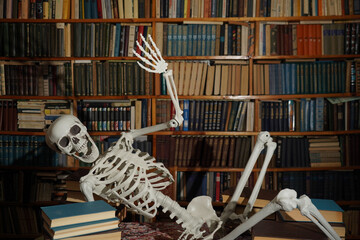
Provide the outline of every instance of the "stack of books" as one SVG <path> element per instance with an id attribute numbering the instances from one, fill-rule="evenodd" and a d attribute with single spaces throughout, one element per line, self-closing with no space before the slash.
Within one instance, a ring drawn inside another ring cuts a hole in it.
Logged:
<path id="1" fill-rule="evenodd" d="M 112 206 L 102 200 L 97 200 L 99 201 L 75 203 L 41 207 L 42 212 L 43 226 L 44 230 L 51 239 L 95 239 L 121 239 L 121 234 L 118 227 L 120 219 L 116 217 L 116 209 Z"/>
<path id="2" fill-rule="evenodd" d="M 345 239 L 345 233 L 346 235 L 345 226 L 343 221 L 344 215 L 344 211 L 335 201 L 328 199 L 311 199 L 312 202 L 326 220 L 331 225 L 334 230 L 340 237 L 340 238 Z M 277 219 L 284 224 L 288 225 L 290 224 L 295 226 L 298 225 L 302 228 L 313 228 L 317 228 L 315 224 L 312 223 L 310 219 L 302 215 L 299 209 L 295 209 L 289 212 L 283 211 L 279 211 L 278 214 L 279 218 Z M 323 239 L 321 238 L 313 237 L 312 239 Z M 315 229 L 313 232 L 319 230 Z"/>
<path id="3" fill-rule="evenodd" d="M 45 106 L 45 102 L 40 100 L 41 101 L 33 101 L 29 100 L 31 101 L 18 101 L 17 105 L 18 117 L 17 121 L 18 123 L 18 129 L 23 129 L 40 130 L 44 129 L 45 125 L 44 116 L 45 118 L 44 110 Z"/>
<path id="4" fill-rule="evenodd" d="M 45 111 L 44 109 L 45 117 L 44 115 L 45 123 L 46 127 L 49 127 L 52 123 L 55 120 L 62 115 L 67 114 L 72 114 L 72 107 L 70 102 L 65 100 L 48 100 L 45 104 Z"/>
<path id="5" fill-rule="evenodd" d="M 340 149 L 341 151 L 339 140 L 337 136 L 322 136 L 320 137 L 309 137 L 308 142 L 309 140 L 309 145 L 310 163 L 311 167 L 338 167 L 342 166 L 341 159 Z"/>
<path id="6" fill-rule="evenodd" d="M 282 210 L 274 213 L 267 217 L 252 228 L 252 239 L 255 240 L 285 239 L 289 240 L 296 239 L 328 239 L 324 233 L 309 219 L 301 214 L 300 210 L 298 208 L 288 212 Z M 311 199 L 312 202 L 326 220 L 328 221 L 340 238 L 345 239 L 345 226 L 343 219 L 344 211 L 335 201 L 328 199 Z M 253 208 L 248 217 L 250 217 L 260 211 L 276 197 L 279 192 L 280 191 L 261 189 L 255 202 Z M 235 210 L 236 214 L 242 214 L 253 190 L 249 187 L 245 187 L 237 203 L 237 206 Z M 222 193 L 223 203 L 228 203 L 235 190 L 231 188 Z"/>

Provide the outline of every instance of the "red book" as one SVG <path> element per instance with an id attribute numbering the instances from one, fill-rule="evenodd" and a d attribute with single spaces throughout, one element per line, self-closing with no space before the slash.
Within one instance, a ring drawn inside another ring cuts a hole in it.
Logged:
<path id="1" fill-rule="evenodd" d="M 140 46 L 142 46 L 143 42 L 141 36 L 140 38 L 140 34 L 143 35 L 144 31 L 144 26 L 140 26 L 142 25 L 138 26 L 138 31 L 137 40 Z M 139 47 L 138 48 L 136 43 L 135 47 L 136 45 L 136 52 L 140 55 L 141 55 L 141 51 Z"/>
<path id="2" fill-rule="evenodd" d="M 314 33 L 315 26 L 312 24 L 308 25 L 306 25 L 306 26 L 308 30 L 307 33 L 308 31 L 308 54 L 304 54 L 307 55 L 316 55 L 315 50 L 315 31 Z"/>
<path id="3" fill-rule="evenodd" d="M 316 24 L 315 26 L 316 30 L 315 28 L 316 40 L 316 54 L 318 55 L 322 55 L 322 33 L 321 26 L 320 24 Z"/>
<path id="4" fill-rule="evenodd" d="M 98 15 L 98 19 L 102 19 L 103 18 L 102 13 L 102 7 L 101 0 L 97 0 L 97 7 Z"/>
<path id="5" fill-rule="evenodd" d="M 300 55 L 304 55 L 304 25 L 299 24 L 298 26 L 297 24 L 297 54 Z"/>
<path id="6" fill-rule="evenodd" d="M 220 172 L 216 172 L 216 186 L 215 184 L 216 188 L 215 195 L 216 193 L 215 198 L 216 201 L 220 201 L 220 190 L 221 186 L 219 185 L 221 185 L 220 180 L 221 176 L 220 178 Z"/>
<path id="7" fill-rule="evenodd" d="M 303 25 L 303 55 L 309 55 L 309 42 L 310 44 L 309 37 L 309 25 Z"/>
<path id="8" fill-rule="evenodd" d="M 170 117 L 171 119 L 174 118 L 175 114 L 175 108 L 172 102 L 171 103 L 171 112 Z M 172 127 L 171 126 L 170 131 L 175 131 L 175 129 L 176 128 Z"/>

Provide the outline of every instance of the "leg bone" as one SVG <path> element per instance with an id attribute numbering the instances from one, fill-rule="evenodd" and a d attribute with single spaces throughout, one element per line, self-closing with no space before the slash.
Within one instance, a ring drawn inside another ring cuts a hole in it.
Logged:
<path id="1" fill-rule="evenodd" d="M 224 209 L 220 218 L 225 223 L 229 218 L 235 211 L 235 208 L 238 200 L 240 196 L 251 173 L 257 159 L 260 154 L 260 153 L 264 148 L 264 144 L 269 140 L 270 136 L 269 132 L 260 132 L 257 139 L 254 149 L 248 161 L 239 181 L 237 185 L 234 193 L 230 201 Z"/>

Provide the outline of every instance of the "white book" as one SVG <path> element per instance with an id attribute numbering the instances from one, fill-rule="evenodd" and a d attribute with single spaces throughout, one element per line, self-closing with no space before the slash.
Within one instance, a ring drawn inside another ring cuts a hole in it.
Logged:
<path id="1" fill-rule="evenodd" d="M 123 19 L 124 17 L 124 1 L 122 0 L 118 0 L 118 15 L 120 19 Z"/>

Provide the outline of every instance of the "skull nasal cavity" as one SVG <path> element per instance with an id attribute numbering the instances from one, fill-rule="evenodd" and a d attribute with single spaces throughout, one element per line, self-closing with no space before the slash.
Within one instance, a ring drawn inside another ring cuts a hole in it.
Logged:
<path id="1" fill-rule="evenodd" d="M 72 138 L 73 143 L 77 144 L 79 141 L 79 139 L 75 137 Z"/>

